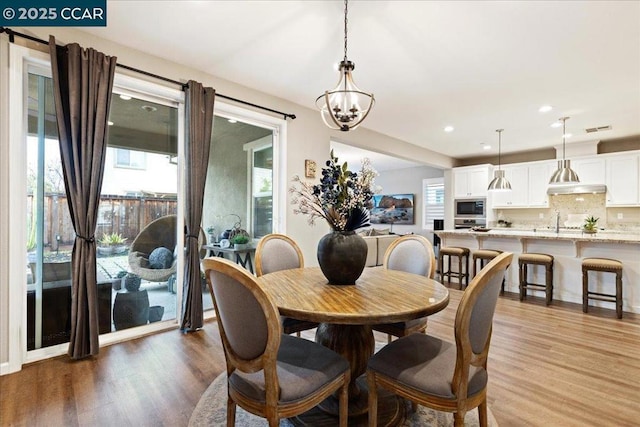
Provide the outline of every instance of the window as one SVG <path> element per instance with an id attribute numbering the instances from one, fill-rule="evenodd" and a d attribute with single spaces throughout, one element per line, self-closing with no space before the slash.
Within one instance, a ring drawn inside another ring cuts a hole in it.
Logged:
<path id="1" fill-rule="evenodd" d="M 115 166 L 119 167 L 144 170 L 146 166 L 146 158 L 144 152 L 117 148 L 115 151 Z"/>
<path id="2" fill-rule="evenodd" d="M 423 229 L 430 230 L 434 230 L 434 220 L 444 220 L 444 178 L 431 178 L 423 180 L 424 209 L 423 210 Z"/>

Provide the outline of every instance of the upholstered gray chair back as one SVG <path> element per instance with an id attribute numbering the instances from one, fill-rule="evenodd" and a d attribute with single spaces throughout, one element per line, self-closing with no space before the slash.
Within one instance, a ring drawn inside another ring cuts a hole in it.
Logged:
<path id="1" fill-rule="evenodd" d="M 263 241 L 265 242 L 257 247 L 260 252 L 260 257 L 256 254 L 256 259 L 260 259 L 260 268 L 261 274 L 266 274 L 277 271 L 303 267 L 304 263 L 300 256 L 299 251 L 295 246 L 294 242 L 284 238 L 273 237 Z"/>
<path id="2" fill-rule="evenodd" d="M 389 253 L 386 254 L 386 268 L 420 275 L 430 277 L 435 268 L 435 259 L 430 242 L 425 238 L 421 236 L 406 236 L 393 243 L 389 249 Z"/>
<path id="3" fill-rule="evenodd" d="M 502 279 L 504 275 L 505 270 L 503 269 L 496 272 L 491 278 L 488 285 L 484 288 L 477 301 L 472 311 L 469 332 L 469 337 L 473 352 L 478 353 L 484 349 L 490 332 L 496 305 L 501 286 Z"/>
<path id="4" fill-rule="evenodd" d="M 268 337 L 268 324 L 262 307 L 252 292 L 239 281 L 221 272 L 209 270 L 209 278 L 211 282 L 215 301 L 217 307 L 218 321 L 226 336 L 232 351 L 243 359 L 250 360 L 261 356 L 266 348 Z"/>
<path id="5" fill-rule="evenodd" d="M 478 354 L 482 352 L 486 347 L 490 338 L 493 318 L 505 271 L 512 259 L 513 254 L 505 252 L 493 259 L 490 263 L 486 265 L 467 288 L 459 307 L 457 317 L 465 318 L 465 316 L 461 316 L 461 311 L 472 310 L 468 319 L 468 325 L 461 326 L 468 331 L 468 337 L 473 353 Z M 465 304 L 466 299 L 473 301 L 475 298 L 475 303 Z M 468 293 L 474 295 L 465 295 Z"/>

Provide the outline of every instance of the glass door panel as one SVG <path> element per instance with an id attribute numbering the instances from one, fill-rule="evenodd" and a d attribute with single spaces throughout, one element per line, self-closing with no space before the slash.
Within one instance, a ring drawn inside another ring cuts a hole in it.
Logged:
<path id="1" fill-rule="evenodd" d="M 101 198 L 96 232 L 97 248 L 98 281 L 113 281 L 113 329 L 118 330 L 144 325 L 154 321 L 176 319 L 177 261 L 177 191 L 178 187 L 177 150 L 178 108 L 174 106 L 126 95 L 114 93 L 110 109 L 109 134 Z"/>
<path id="2" fill-rule="evenodd" d="M 253 237 L 258 239 L 268 234 L 272 233 L 273 227 L 273 147 L 270 145 L 263 148 L 253 150 L 252 185 L 252 229 Z"/>
<path id="3" fill-rule="evenodd" d="M 71 250 L 75 236 L 70 218 L 64 186 L 59 148 L 51 79 L 45 76 L 30 72 L 27 79 L 28 87 L 27 114 L 27 191 L 26 195 L 27 211 L 27 231 L 26 254 L 27 282 L 27 350 L 32 350 L 68 342 L 70 335 L 71 277 Z"/>

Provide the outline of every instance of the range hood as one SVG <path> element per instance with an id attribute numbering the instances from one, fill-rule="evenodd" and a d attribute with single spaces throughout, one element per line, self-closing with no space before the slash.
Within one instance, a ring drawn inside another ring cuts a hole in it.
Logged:
<path id="1" fill-rule="evenodd" d="M 577 184 L 559 185 L 550 185 L 547 190 L 547 195 L 555 195 L 578 194 L 585 194 L 589 193 L 593 194 L 602 193 L 606 193 L 606 185 L 602 184 L 581 184 Z"/>

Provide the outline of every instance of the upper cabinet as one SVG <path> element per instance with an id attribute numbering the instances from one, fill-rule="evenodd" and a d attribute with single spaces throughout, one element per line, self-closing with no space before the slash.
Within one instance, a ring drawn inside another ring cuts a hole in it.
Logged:
<path id="1" fill-rule="evenodd" d="M 507 165 L 502 167 L 505 173 L 505 177 L 511 185 L 512 191 L 492 191 L 491 194 L 492 206 L 495 208 L 503 208 L 528 207 L 528 166 L 519 164 L 517 165 Z"/>
<path id="2" fill-rule="evenodd" d="M 511 185 L 512 190 L 504 192 L 492 192 L 491 199 L 491 208 L 517 208 L 540 207 L 548 207 L 548 199 L 547 192 L 548 182 L 552 174 L 556 163 L 552 161 L 542 162 L 524 163 L 507 165 L 502 168 L 505 172 L 505 176 Z"/>
<path id="3" fill-rule="evenodd" d="M 549 199 L 547 192 L 549 179 L 557 167 L 557 160 L 549 160 L 502 165 L 505 175 L 513 190 L 505 192 L 496 191 L 486 192 L 490 170 L 484 166 L 473 166 L 453 169 L 454 189 L 454 198 L 488 197 L 488 209 L 519 208 L 549 208 Z M 625 151 L 571 159 L 571 167 L 577 173 L 581 185 L 606 184 L 607 190 L 605 206 L 626 206 L 631 207 L 640 206 L 640 151 Z"/>
<path id="4" fill-rule="evenodd" d="M 607 191 L 606 206 L 637 206 L 640 202 L 640 155 L 624 153 L 626 154 L 611 156 L 606 158 L 606 181 Z"/>
<path id="5" fill-rule="evenodd" d="M 605 181 L 605 159 L 598 156 L 582 158 L 571 160 L 571 167 L 577 174 L 581 184 L 603 184 Z"/>
<path id="6" fill-rule="evenodd" d="M 528 170 L 529 183 L 528 184 L 528 207 L 549 207 L 549 199 L 547 194 L 548 184 L 551 177 L 557 166 L 557 161 L 547 161 L 543 162 L 530 164 Z"/>
<path id="7" fill-rule="evenodd" d="M 487 197 L 487 188 L 489 183 L 490 165 L 483 165 L 481 166 L 475 166 L 455 168 L 453 170 L 454 192 L 454 198 L 462 198 L 479 197 L 483 198 Z"/>

